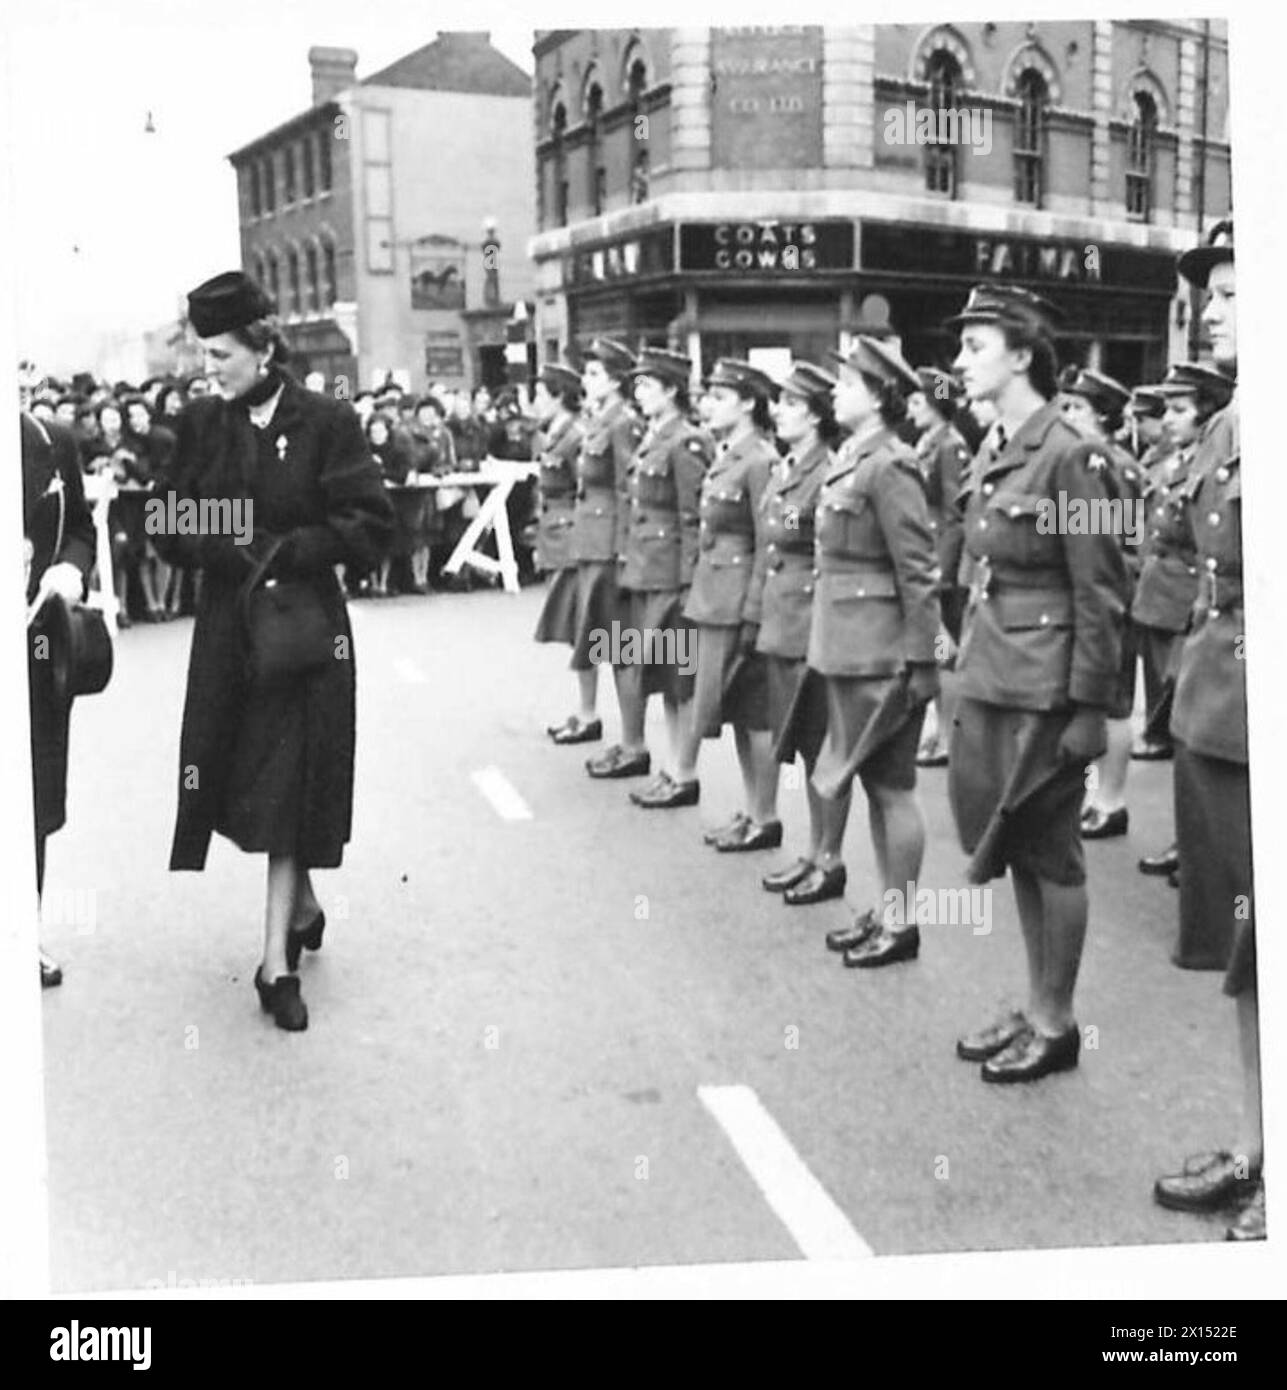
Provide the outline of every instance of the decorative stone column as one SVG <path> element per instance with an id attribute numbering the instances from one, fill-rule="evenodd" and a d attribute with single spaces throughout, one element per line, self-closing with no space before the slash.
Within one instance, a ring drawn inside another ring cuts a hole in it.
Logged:
<path id="1" fill-rule="evenodd" d="M 711 120 L 710 97 L 711 63 L 711 37 L 709 28 L 673 29 L 671 37 L 671 166 L 676 173 L 709 170 L 711 162 Z"/>
<path id="2" fill-rule="evenodd" d="M 875 27 L 871 25 L 825 26 L 823 45 L 823 132 L 824 164 L 825 168 L 871 168 L 874 163 L 874 126 Z"/>

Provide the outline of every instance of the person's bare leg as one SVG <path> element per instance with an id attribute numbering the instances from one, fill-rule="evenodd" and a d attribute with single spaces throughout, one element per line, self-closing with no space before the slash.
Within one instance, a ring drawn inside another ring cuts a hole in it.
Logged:
<path id="1" fill-rule="evenodd" d="M 1106 814 L 1125 807 L 1126 801 L 1126 786 L 1130 763 L 1130 753 L 1133 740 L 1132 723 L 1129 719 L 1111 719 L 1107 721 L 1107 750 L 1094 764 L 1095 770 L 1093 782 L 1094 790 L 1087 798 L 1087 804 Z"/>
<path id="2" fill-rule="evenodd" d="M 806 782 L 805 787 L 809 818 L 809 837 L 808 848 L 805 858 L 816 863 L 822 851 L 823 831 L 828 803 L 818 794 L 811 781 L 812 768 L 807 768 L 806 773 Z"/>
<path id="3" fill-rule="evenodd" d="M 821 830 L 819 852 L 814 862 L 823 869 L 837 867 L 842 861 L 842 849 L 852 801 L 852 788 L 845 790 L 842 795 L 834 799 L 818 797 L 822 812 L 820 819 Z"/>
<path id="4" fill-rule="evenodd" d="M 779 766 L 773 754 L 774 736 L 769 730 L 749 730 L 747 734 L 747 751 L 750 774 L 748 802 L 752 816 L 757 823 L 766 824 L 778 820 L 777 797 Z"/>
<path id="5" fill-rule="evenodd" d="M 1017 909 L 1020 921 L 1025 950 L 1028 975 L 1028 1002 L 1027 1017 L 1035 1023 L 1034 1010 L 1039 1010 L 1044 987 L 1045 942 L 1041 880 L 1027 871 L 1012 866 L 1011 873 Z"/>
<path id="6" fill-rule="evenodd" d="M 294 906 L 291 922 L 292 928 L 299 930 L 305 929 L 322 910 L 314 890 L 309 869 L 297 866 Z"/>
<path id="7" fill-rule="evenodd" d="M 297 879 L 296 861 L 290 856 L 268 856 L 264 951 L 262 969 L 262 978 L 266 984 L 289 973 L 286 961 L 286 940 L 293 914 Z"/>
<path id="8" fill-rule="evenodd" d="M 1263 1161 L 1263 1139 L 1257 989 L 1253 987 L 1238 994 L 1235 1000 L 1238 1025 L 1243 1089 L 1240 1133 L 1234 1150 L 1235 1156 L 1245 1156 L 1251 1172 L 1259 1170 Z"/>
<path id="9" fill-rule="evenodd" d="M 1044 953 L 1042 972 L 1042 987 L 1030 1018 L 1039 1030 L 1053 1036 L 1064 1032 L 1075 1023 L 1073 1000 L 1088 921 L 1088 898 L 1085 885 L 1063 885 L 1038 879 L 1043 909 Z"/>
<path id="10" fill-rule="evenodd" d="M 926 835 L 924 817 L 915 791 L 874 786 L 868 789 L 873 820 L 880 820 L 883 841 L 883 861 L 881 865 L 882 891 L 906 894 L 910 883 L 914 900 L 905 904 L 904 923 L 909 926 L 915 923 L 915 891 L 923 863 Z"/>
<path id="11" fill-rule="evenodd" d="M 579 717 L 582 723 L 591 722 L 596 716 L 598 680 L 598 666 L 592 666 L 587 670 L 576 671 L 580 706 Z"/>
<path id="12" fill-rule="evenodd" d="M 638 753 L 646 750 L 645 734 L 646 698 L 643 691 L 642 670 L 638 665 L 628 665 L 613 668 L 621 716 L 622 733 L 621 742 L 623 748 L 632 753 Z"/>
<path id="13" fill-rule="evenodd" d="M 671 749 L 675 768 L 675 781 L 682 783 L 696 779 L 701 737 L 694 723 L 694 703 L 692 699 L 677 703 L 666 697 L 666 716 Z"/>

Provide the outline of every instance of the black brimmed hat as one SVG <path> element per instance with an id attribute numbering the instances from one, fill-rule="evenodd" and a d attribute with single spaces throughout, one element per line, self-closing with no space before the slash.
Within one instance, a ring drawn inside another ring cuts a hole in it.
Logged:
<path id="1" fill-rule="evenodd" d="M 683 354 L 663 349 L 645 348 L 638 354 L 635 364 L 629 374 L 633 376 L 649 376 L 680 387 L 687 387 L 692 377 L 692 364 L 690 359 Z"/>
<path id="2" fill-rule="evenodd" d="M 1107 411 L 1122 409 L 1132 396 L 1130 390 L 1107 375 L 1089 368 L 1069 367 L 1061 374 L 1058 385 L 1062 392 L 1079 396 L 1089 401 L 1096 409 Z"/>
<path id="3" fill-rule="evenodd" d="M 621 377 L 628 375 L 636 365 L 635 355 L 620 341 L 606 337 L 596 337 L 580 354 L 584 361 L 598 360 L 610 375 Z"/>
<path id="4" fill-rule="evenodd" d="M 188 296 L 188 319 L 195 334 L 200 338 L 208 338 L 243 327 L 275 313 L 275 304 L 254 280 L 241 271 L 229 271 L 213 277 L 191 291 Z"/>
<path id="5" fill-rule="evenodd" d="M 1176 363 L 1171 366 L 1164 381 L 1150 388 L 1164 399 L 1174 396 L 1192 394 L 1201 390 L 1226 403 L 1232 396 L 1235 386 L 1233 378 L 1213 367 L 1197 363 Z"/>
<path id="6" fill-rule="evenodd" d="M 925 366 L 916 369 L 916 375 L 920 384 L 920 389 L 929 400 L 941 402 L 955 402 L 962 396 L 963 389 L 960 383 L 951 373 L 938 368 Z"/>
<path id="7" fill-rule="evenodd" d="M 790 372 L 780 387 L 781 392 L 802 398 L 814 405 L 831 406 L 832 392 L 838 381 L 834 374 L 810 361 L 794 361 Z"/>
<path id="8" fill-rule="evenodd" d="M 581 392 L 582 386 L 580 375 L 573 368 L 557 363 L 550 362 L 542 366 L 537 378 L 551 394 L 561 395 L 569 391 Z"/>
<path id="9" fill-rule="evenodd" d="M 1213 225 L 1204 243 L 1184 253 L 1178 258 L 1177 267 L 1179 274 L 1196 287 L 1206 289 L 1211 269 L 1217 264 L 1232 263 L 1234 258 L 1233 219 L 1225 218 Z"/>

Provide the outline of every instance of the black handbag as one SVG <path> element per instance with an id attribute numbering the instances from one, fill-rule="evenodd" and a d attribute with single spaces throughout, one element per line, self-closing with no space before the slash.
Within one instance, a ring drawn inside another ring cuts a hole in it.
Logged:
<path id="1" fill-rule="evenodd" d="M 306 580 L 269 578 L 266 574 L 285 540 L 277 540 L 240 592 L 248 675 L 254 685 L 269 685 L 289 681 L 320 671 L 343 655 L 336 638 L 342 635 L 315 584 Z"/>

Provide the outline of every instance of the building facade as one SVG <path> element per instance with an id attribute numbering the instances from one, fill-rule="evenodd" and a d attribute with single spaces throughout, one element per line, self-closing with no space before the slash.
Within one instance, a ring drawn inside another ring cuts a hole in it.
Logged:
<path id="1" fill-rule="evenodd" d="M 534 102 L 538 230 L 531 247 L 537 275 L 535 331 L 543 359 L 603 331 L 684 350 L 707 368 L 718 355 L 818 357 L 861 322 L 889 322 L 915 362 L 950 362 L 954 340 L 940 327 L 975 283 L 993 278 L 1017 281 L 1050 297 L 1066 314 L 1061 354 L 1134 383 L 1157 377 L 1191 330 L 1191 305 L 1177 284 L 1174 258 L 1231 206 L 1227 34 L 1222 21 L 1058 22 L 537 32 Z"/>
<path id="2" fill-rule="evenodd" d="M 349 49 L 312 48 L 313 106 L 228 156 L 237 173 L 243 267 L 275 297 L 298 372 L 318 371 L 357 390 L 393 376 L 415 391 L 434 381 L 456 388 L 504 381 L 505 324 L 516 300 L 530 301 L 535 285 L 526 245 L 535 229 L 530 77 L 492 46 L 486 33 L 442 33 L 434 42 L 368 78 L 356 79 L 357 54 Z"/>

